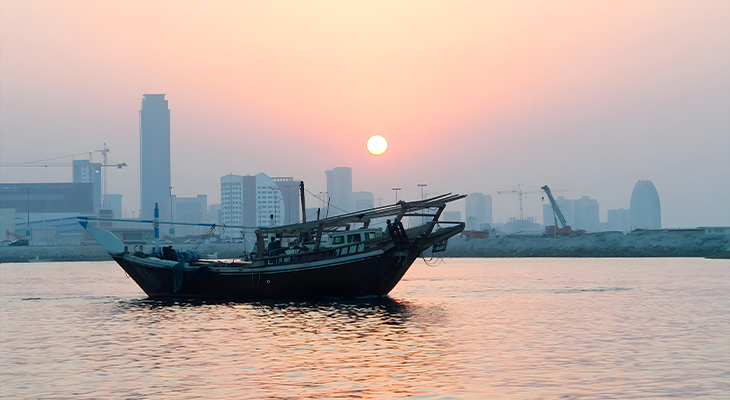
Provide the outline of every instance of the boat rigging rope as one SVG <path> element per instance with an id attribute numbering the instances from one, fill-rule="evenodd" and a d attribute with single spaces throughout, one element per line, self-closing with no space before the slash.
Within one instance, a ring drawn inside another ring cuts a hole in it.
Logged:
<path id="1" fill-rule="evenodd" d="M 329 207 L 336 208 L 336 209 L 345 213 L 347 213 L 349 212 L 336 206 L 331 204 L 329 201 L 327 201 L 316 195 L 307 189 L 305 188 L 304 190 L 311 195 L 319 200 L 325 202 L 323 203 L 327 204 L 329 210 Z"/>
<path id="2" fill-rule="evenodd" d="M 202 237 L 200 241 L 196 246 L 191 249 L 192 252 L 197 252 L 198 247 L 202 244 L 205 239 L 213 233 L 217 225 L 213 224 L 206 234 Z"/>

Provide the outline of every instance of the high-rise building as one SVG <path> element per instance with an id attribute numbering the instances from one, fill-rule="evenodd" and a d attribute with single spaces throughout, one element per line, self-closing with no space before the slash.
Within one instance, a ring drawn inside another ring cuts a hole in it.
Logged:
<path id="1" fill-rule="evenodd" d="M 630 224 L 632 229 L 661 229 L 661 209 L 660 200 L 656 189 L 650 180 L 639 180 L 636 184 L 632 193 L 630 204 Z"/>
<path id="2" fill-rule="evenodd" d="M 574 228 L 579 229 L 583 229 L 587 231 L 600 231 L 599 218 L 599 204 L 597 200 L 591 199 L 587 196 L 582 196 L 581 198 L 573 201 L 573 212 Z"/>
<path id="3" fill-rule="evenodd" d="M 456 222 L 460 222 L 461 220 L 461 212 L 459 211 L 443 211 L 442 216 L 441 221 Z"/>
<path id="4" fill-rule="evenodd" d="M 255 177 L 251 176 L 244 176 L 229 174 L 220 178 L 221 190 L 221 195 L 220 222 L 223 226 L 227 225 L 250 226 L 255 226 L 256 222 L 254 213 L 246 218 L 243 211 L 245 206 L 246 209 L 255 209 L 256 200 L 255 189 Z M 248 189 L 244 196 L 244 186 Z"/>
<path id="5" fill-rule="evenodd" d="M 72 164 L 73 170 L 73 183 L 93 183 L 93 196 L 94 212 L 96 213 L 102 206 L 102 200 L 101 173 L 102 163 L 92 163 L 88 160 L 73 160 Z"/>
<path id="6" fill-rule="evenodd" d="M 207 195 L 198 195 L 195 197 L 178 197 L 173 195 L 172 199 L 173 207 L 173 222 L 192 223 L 208 223 L 208 216 Z M 175 229 L 175 236 L 180 236 L 197 235 L 203 233 L 207 228 L 183 225 L 178 225 Z M 161 220 L 167 220 L 170 218 L 161 214 L 160 217 Z"/>
<path id="7" fill-rule="evenodd" d="M 272 177 L 271 179 L 277 186 L 283 198 L 284 204 L 283 206 L 286 211 L 286 219 L 281 221 L 283 225 L 297 224 L 300 220 L 300 185 L 301 181 L 295 180 L 291 177 Z"/>
<path id="8" fill-rule="evenodd" d="M 327 179 L 327 195 L 329 198 L 329 206 L 325 212 L 327 216 L 335 216 L 353 211 L 352 196 L 352 169 L 349 167 L 337 167 L 330 170 L 325 171 Z"/>
<path id="9" fill-rule="evenodd" d="M 352 193 L 353 209 L 352 211 L 357 211 L 370 209 L 374 209 L 374 196 L 372 192 L 362 191 Z"/>
<path id="10" fill-rule="evenodd" d="M 152 219 L 154 215 L 155 203 L 158 204 L 161 220 L 170 215 L 171 181 L 170 150 L 170 111 L 164 94 L 144 94 L 140 115 L 140 205 L 141 209 L 140 218 L 145 219 Z"/>
<path id="11" fill-rule="evenodd" d="M 284 197 L 276 183 L 268 176 L 264 173 L 260 173 L 255 176 L 255 185 L 256 206 L 255 210 L 243 210 L 246 212 L 254 211 L 256 216 L 257 226 L 266 226 L 268 227 L 284 225 L 287 220 L 286 209 L 284 202 Z"/>
<path id="12" fill-rule="evenodd" d="M 262 227 L 279 226 L 285 224 L 287 220 L 286 208 L 284 204 L 284 197 L 276 183 L 263 172 L 255 176 L 243 176 L 230 174 L 221 177 L 221 224 L 251 227 Z"/>
<path id="13" fill-rule="evenodd" d="M 465 204 L 466 230 L 480 230 L 480 227 L 484 224 L 490 224 L 492 221 L 492 199 L 490 195 L 485 195 L 481 193 L 470 193 L 465 200 Z"/>
<path id="14" fill-rule="evenodd" d="M 621 208 L 619 209 L 607 210 L 607 229 L 612 231 L 630 232 L 630 210 Z"/>

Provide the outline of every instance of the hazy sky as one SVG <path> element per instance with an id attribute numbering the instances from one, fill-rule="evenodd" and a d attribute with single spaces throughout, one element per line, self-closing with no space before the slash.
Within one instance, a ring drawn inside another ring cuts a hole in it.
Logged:
<path id="1" fill-rule="evenodd" d="M 730 0 L 588 1 L 212 1 L 1 1 L 0 6 L 0 162 L 24 162 L 110 148 L 109 160 L 129 163 L 128 169 L 109 169 L 109 193 L 123 193 L 125 210 L 139 209 L 139 103 L 143 93 L 166 93 L 171 111 L 172 187 L 177 196 L 209 195 L 209 204 L 219 203 L 219 177 L 228 173 L 296 177 L 313 192 L 326 191 L 325 170 L 340 166 L 353 167 L 353 189 L 371 191 L 389 203 L 395 199 L 392 187 L 402 187 L 399 198 L 420 198 L 419 183 L 427 183 L 426 193 L 481 192 L 494 196 L 494 222 L 519 214 L 517 196 L 496 194 L 497 190 L 537 190 L 545 183 L 570 199 L 586 195 L 599 200 L 603 222 L 608 208 L 627 208 L 637 179 L 652 180 L 661 198 L 663 227 L 730 224 Z M 2 168 L 1 182 L 71 181 L 71 168 Z M 373 133 L 385 136 L 390 145 L 383 156 L 370 156 L 364 144 Z M 525 215 L 542 218 L 540 194 L 525 199 Z"/>

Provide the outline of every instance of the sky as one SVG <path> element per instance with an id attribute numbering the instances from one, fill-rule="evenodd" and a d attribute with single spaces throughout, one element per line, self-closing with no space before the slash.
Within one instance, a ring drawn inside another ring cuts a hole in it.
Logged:
<path id="1" fill-rule="evenodd" d="M 288 176 L 303 180 L 310 192 L 326 191 L 325 170 L 343 166 L 353 167 L 353 191 L 371 191 L 386 204 L 395 201 L 394 187 L 401 187 L 399 199 L 420 199 L 422 183 L 427 194 L 479 192 L 492 195 L 495 223 L 519 215 L 517 195 L 498 195 L 497 191 L 523 190 L 536 193 L 545 184 L 567 198 L 588 197 L 599 200 L 602 222 L 608 209 L 629 208 L 631 193 L 637 180 L 652 180 L 660 196 L 664 228 L 730 225 L 730 4 L 726 0 L 564 1 L 308 1 L 68 1 L 0 0 L 0 163 L 36 161 L 110 148 L 109 161 L 128 163 L 127 169 L 108 169 L 108 193 L 122 193 L 124 210 L 139 210 L 139 111 L 143 93 L 166 93 L 171 111 L 172 193 L 181 196 L 208 195 L 208 205 L 220 202 L 220 177 L 226 174 Z M 71 181 L 71 169 L 0 167 L 0 183 Z M 524 201 L 525 215 L 542 220 L 542 195 L 531 192 Z M 366 140 L 375 133 L 388 139 L 388 151 L 379 157 L 367 153 Z"/>

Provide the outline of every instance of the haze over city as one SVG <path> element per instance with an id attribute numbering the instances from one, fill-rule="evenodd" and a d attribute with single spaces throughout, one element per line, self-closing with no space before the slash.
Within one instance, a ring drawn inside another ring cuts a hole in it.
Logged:
<path id="1" fill-rule="evenodd" d="M 637 180 L 651 180 L 660 194 L 663 227 L 730 225 L 730 73 L 730 3 L 723 1 L 557 2 L 369 2 L 365 3 L 317 2 L 216 3 L 127 1 L 122 3 L 1 1 L 0 20 L 0 162 L 8 163 L 50 159 L 110 147 L 109 160 L 128 163 L 128 168 L 108 171 L 108 192 L 124 194 L 124 210 L 139 210 L 139 112 L 143 93 L 165 93 L 171 111 L 171 147 L 172 193 L 178 196 L 208 195 L 208 204 L 220 203 L 220 177 L 226 174 L 288 176 L 303 180 L 311 193 L 326 191 L 325 170 L 345 166 L 353 168 L 353 191 L 371 191 L 386 204 L 396 200 L 392 187 L 400 187 L 399 199 L 420 199 L 422 183 L 427 194 L 480 192 L 493 195 L 493 222 L 519 216 L 517 197 L 497 195 L 497 191 L 518 189 L 537 191 L 544 183 L 572 199 L 586 195 L 600 202 L 602 222 L 608 209 L 627 208 Z M 0 182 L 70 182 L 71 171 L 63 168 L 0 168 Z M 369 154 L 364 144 L 374 134 L 388 139 L 388 150 L 380 157 Z M 543 200 L 538 193 L 525 199 L 525 215 L 541 220 Z"/>

